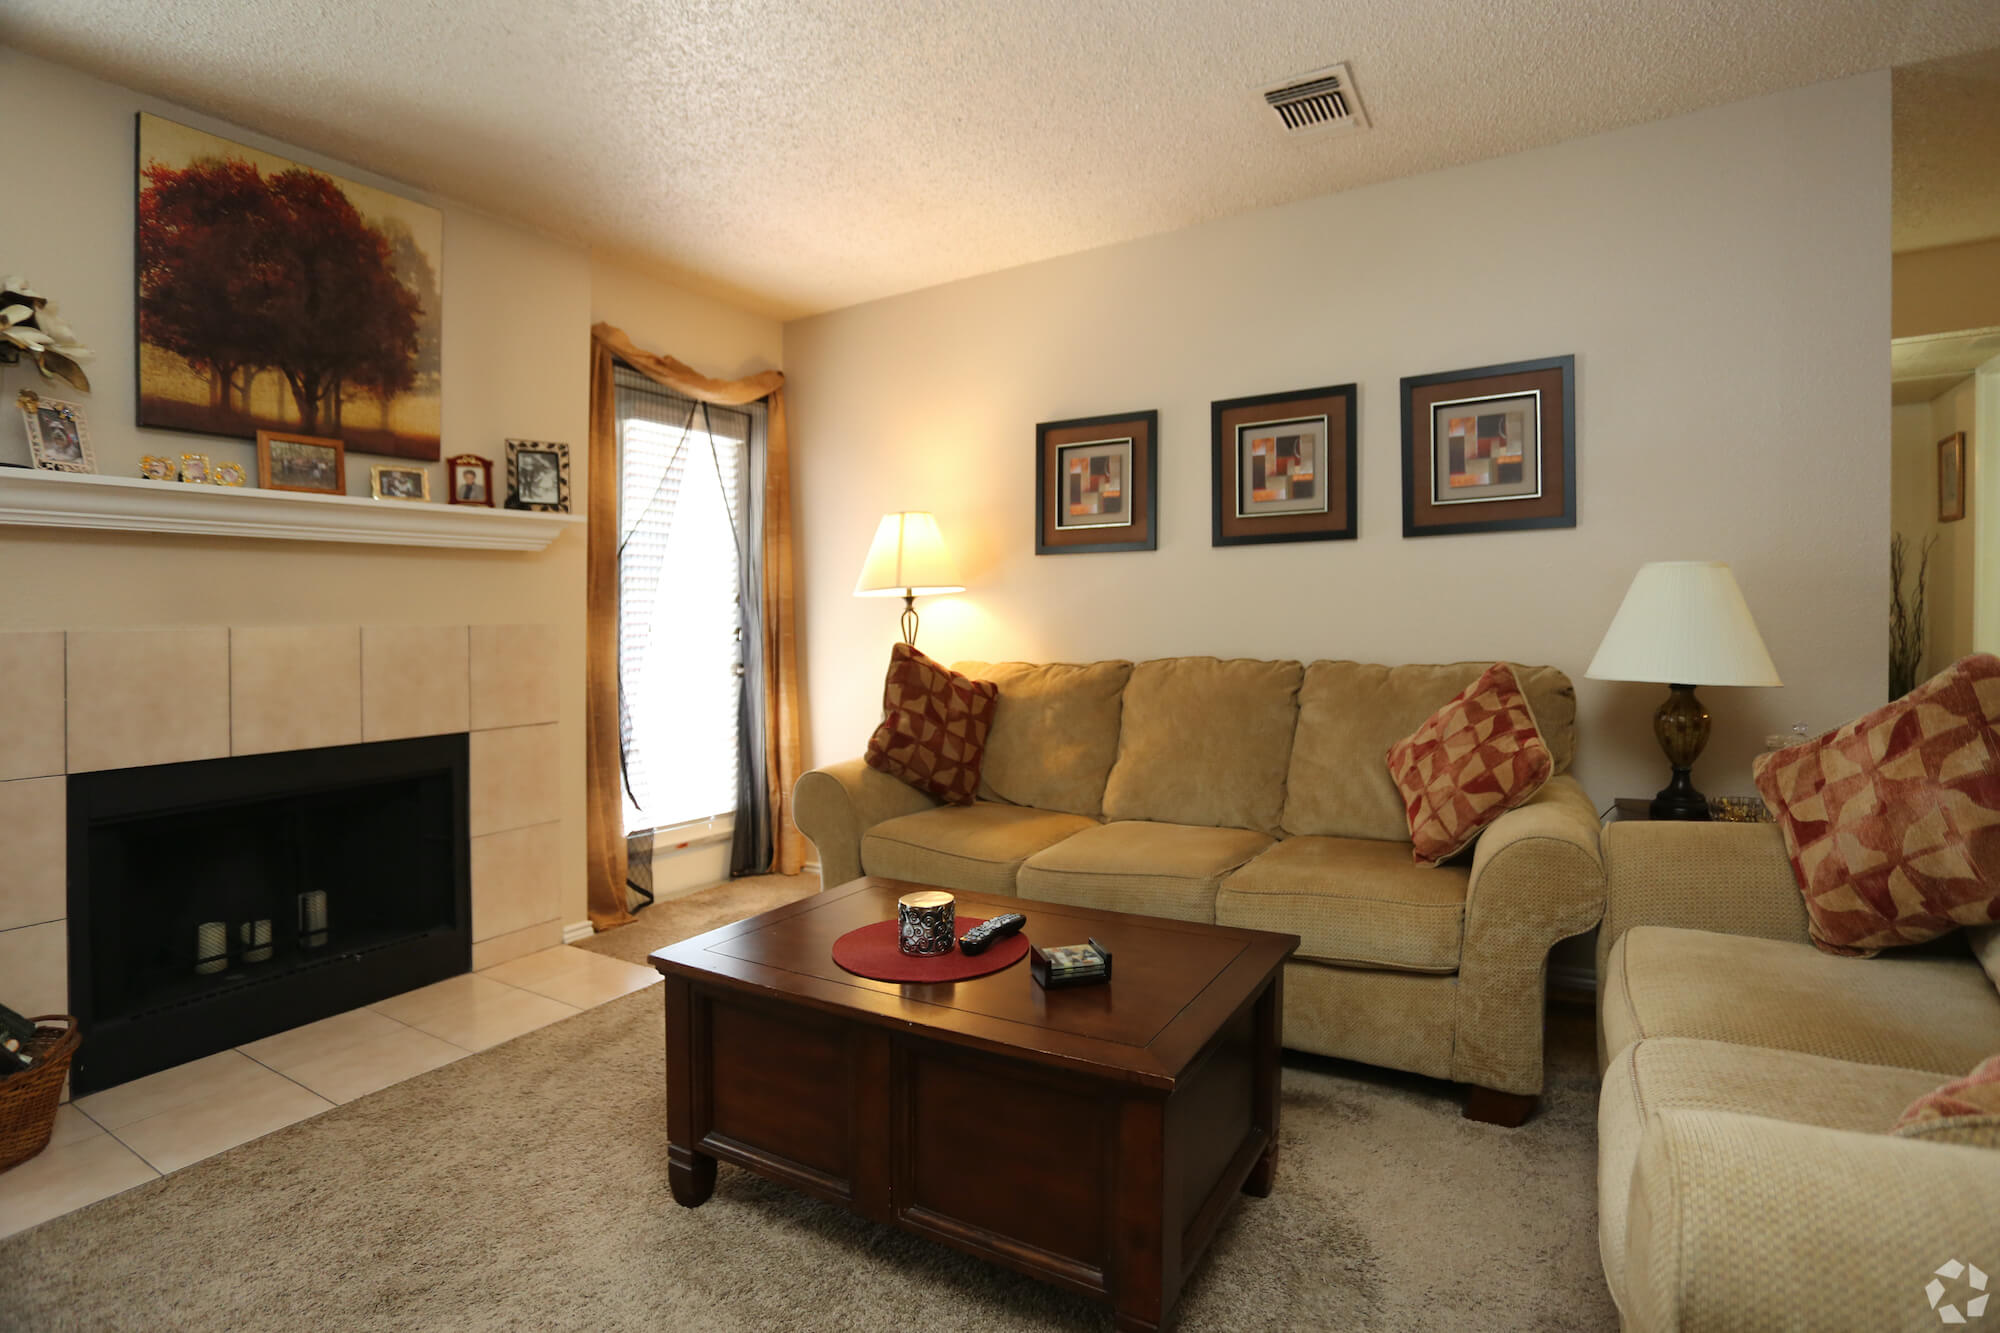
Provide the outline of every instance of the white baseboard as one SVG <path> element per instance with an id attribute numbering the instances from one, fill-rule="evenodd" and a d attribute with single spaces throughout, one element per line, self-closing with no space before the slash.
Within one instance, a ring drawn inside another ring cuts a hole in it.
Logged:
<path id="1" fill-rule="evenodd" d="M 572 944 L 590 936 L 595 932 L 590 920 L 586 919 L 581 921 L 565 924 L 562 931 L 562 939 L 564 944 Z"/>

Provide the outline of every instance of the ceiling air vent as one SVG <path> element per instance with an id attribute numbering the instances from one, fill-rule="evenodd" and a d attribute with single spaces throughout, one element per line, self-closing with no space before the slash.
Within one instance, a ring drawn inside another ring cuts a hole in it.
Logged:
<path id="1" fill-rule="evenodd" d="M 1263 98 L 1279 118 L 1287 134 L 1298 135 L 1334 130 L 1365 129 L 1367 121 L 1347 66 L 1342 63 L 1287 80 L 1283 85 L 1263 90 Z"/>

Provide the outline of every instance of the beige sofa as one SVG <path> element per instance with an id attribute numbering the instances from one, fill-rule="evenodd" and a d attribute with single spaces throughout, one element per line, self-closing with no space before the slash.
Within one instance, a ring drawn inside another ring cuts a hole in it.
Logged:
<path id="1" fill-rule="evenodd" d="M 1296 933 L 1303 943 L 1284 974 L 1285 1045 L 1474 1085 L 1468 1115 L 1518 1124 L 1541 1089 L 1544 989 L 1549 948 L 1597 923 L 1604 898 L 1597 817 L 1575 780 L 1558 775 L 1530 802 L 1493 823 L 1464 862 L 1431 869 L 1413 865 L 1402 801 L 1386 769 L 1385 751 L 1480 674 L 1486 664 L 1385 667 L 1335 661 L 1310 663 L 1181 658 L 1072 665 L 958 663 L 958 669 L 1001 686 L 976 805 L 948 808 L 855 760 L 807 773 L 796 787 L 796 821 L 817 848 L 827 885 L 867 873 L 991 894 Z M 1562 774 L 1573 752 L 1574 691 L 1560 671 L 1521 668 L 1522 682 Z"/>
<path id="2" fill-rule="evenodd" d="M 1805 910 L 1775 825 L 1616 823 L 1604 832 L 1609 899 L 1600 942 L 1600 1240 L 1607 1281 L 1629 1331 L 1775 1328 L 1934 1329 L 1942 1326 L 1924 1288 L 1953 1259 L 1981 1267 L 2000 1294 L 2000 1151 L 1890 1136 L 1887 1132 L 1910 1102 L 2000 1051 L 2000 926 L 1956 934 L 1933 946 L 1861 960 L 1826 955 L 1808 943 Z M 1945 1284 L 1961 1304 L 1977 1294 L 1964 1282 Z"/>

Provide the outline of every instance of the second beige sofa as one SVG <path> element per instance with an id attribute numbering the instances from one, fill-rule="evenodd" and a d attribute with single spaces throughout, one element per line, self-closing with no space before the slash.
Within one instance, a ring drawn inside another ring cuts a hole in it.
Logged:
<path id="1" fill-rule="evenodd" d="M 1541 1089 L 1545 967 L 1551 946 L 1596 924 L 1605 898 L 1596 811 L 1566 770 L 1573 750 L 1574 696 L 1567 677 L 1550 667 L 1517 669 L 1560 775 L 1485 831 L 1468 860 L 1431 869 L 1413 864 L 1402 800 L 1386 768 L 1385 752 L 1480 675 L 1487 663 L 1405 666 L 1179 658 L 1075 665 L 958 663 L 956 669 L 1001 686 L 977 805 L 949 808 L 855 760 L 806 773 L 795 794 L 798 825 L 816 845 L 828 886 L 867 873 L 976 892 L 1293 933 L 1303 941 L 1285 976 L 1285 1045 L 1473 1085 L 1468 1115 L 1516 1123 Z"/>

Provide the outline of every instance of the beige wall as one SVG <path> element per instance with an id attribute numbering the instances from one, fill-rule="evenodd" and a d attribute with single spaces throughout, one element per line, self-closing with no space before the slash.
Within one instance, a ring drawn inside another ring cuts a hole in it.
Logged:
<path id="1" fill-rule="evenodd" d="M 592 318 L 620 327 L 644 350 L 676 357 L 706 375 L 728 380 L 782 367 L 782 327 L 776 320 L 745 311 L 594 256 L 590 265 Z"/>
<path id="2" fill-rule="evenodd" d="M 1897 254 L 1894 258 L 1892 337 L 1904 337 L 2000 326 L 2000 237 L 1982 241 Z"/>
<path id="3" fill-rule="evenodd" d="M 1716 558 L 1732 562 L 1788 688 L 1705 690 L 1717 727 L 1696 779 L 1712 793 L 1749 791 L 1748 762 L 1764 736 L 1798 721 L 1829 728 L 1883 699 L 1889 487 L 1889 77 L 1877 73 L 1210 224 L 928 290 L 787 325 L 785 353 L 794 413 L 811 759 L 820 763 L 858 754 L 874 721 L 897 605 L 849 595 L 872 530 L 884 510 L 931 508 L 963 561 L 969 593 L 925 605 L 922 647 L 940 657 L 1080 659 L 1191 654 L 1413 661 L 1504 658 L 1553 663 L 1579 678 L 1582 775 L 1598 799 L 1653 792 L 1666 778 L 1649 726 L 1663 688 L 1580 680 L 1637 565 L 1658 558 Z M 1406 540 L 1401 537 L 1398 376 L 1564 353 L 1577 355 L 1580 524 L 1575 530 Z M 1360 384 L 1359 541 L 1253 548 L 1211 548 L 1208 405 L 1211 399 L 1353 380 Z M 1035 422 L 1147 407 L 1161 411 L 1160 548 L 1152 553 L 1035 557 L 1030 541 Z"/>
<path id="4" fill-rule="evenodd" d="M 556 898 L 566 923 L 584 918 L 583 644 L 584 534 L 570 529 L 543 553 L 528 554 L 0 528 L 0 629 L 283 624 L 551 624 L 557 628 L 560 696 L 559 795 L 564 834 Z M 587 252 L 446 201 L 435 200 L 444 210 L 444 450 L 503 458 L 507 436 L 569 441 L 576 496 L 587 486 L 588 328 L 595 317 L 675 333 L 675 354 L 715 374 L 779 350 L 778 326 L 591 260 Z M 421 192 L 0 47 L 0 86 L 8 90 L 7 132 L 0 135 L 0 176 L 58 203 L 0 211 L 0 269 L 23 272 L 61 303 L 66 317 L 98 352 L 86 405 L 101 472 L 134 475 L 140 454 L 200 448 L 217 459 L 255 462 L 251 444 L 136 429 L 134 423 L 132 267 L 134 112 L 145 109 L 418 198 Z M 25 461 L 26 441 L 10 409 L 0 421 L 0 461 Z M 5 401 L 38 378 L 18 366 L 0 376 Z M 368 456 L 350 459 L 350 490 L 366 494 Z M 173 706 L 176 681 L 158 681 L 163 708 Z"/>

